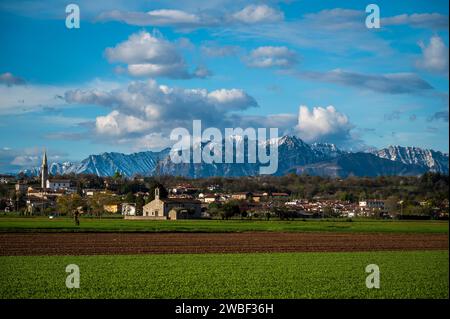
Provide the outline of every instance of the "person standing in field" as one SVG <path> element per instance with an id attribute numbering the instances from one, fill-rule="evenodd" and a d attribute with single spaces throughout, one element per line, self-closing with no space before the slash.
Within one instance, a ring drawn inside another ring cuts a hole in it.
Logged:
<path id="1" fill-rule="evenodd" d="M 74 215 L 74 221 L 76 226 L 79 226 L 80 225 L 79 218 L 79 211 L 77 210 L 75 210 Z"/>

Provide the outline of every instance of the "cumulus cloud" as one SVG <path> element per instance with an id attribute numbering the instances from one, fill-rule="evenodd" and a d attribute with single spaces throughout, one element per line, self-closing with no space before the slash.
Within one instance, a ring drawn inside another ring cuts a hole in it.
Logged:
<path id="1" fill-rule="evenodd" d="M 435 73 L 446 74 L 448 75 L 449 69 L 449 52 L 447 48 L 442 40 L 439 36 L 433 36 L 430 40 L 428 46 L 422 42 L 418 43 L 422 50 L 422 54 L 421 58 L 416 61 L 416 66 L 421 69 L 431 72 Z"/>
<path id="2" fill-rule="evenodd" d="M 239 123 L 240 126 L 244 128 L 247 127 L 251 127 L 258 128 L 256 127 L 274 128 L 278 128 L 280 134 L 289 134 L 293 133 L 294 129 L 297 124 L 298 120 L 298 115 L 290 113 L 284 113 L 280 114 L 270 114 L 265 116 L 257 115 L 248 115 L 244 116 L 236 115 L 232 115 L 232 118 L 235 117 L 234 123 Z"/>
<path id="3" fill-rule="evenodd" d="M 381 22 L 382 26 L 395 25 L 407 25 L 418 28 L 444 29 L 447 29 L 449 24 L 449 20 L 448 16 L 436 13 L 422 13 L 418 14 L 416 13 L 414 14 L 403 14 L 391 17 L 382 18 Z"/>
<path id="4" fill-rule="evenodd" d="M 377 92 L 389 94 L 395 94 L 418 93 L 434 89 L 429 83 L 413 73 L 397 73 L 376 75 L 350 72 L 337 69 L 327 72 L 304 72 L 299 74 L 300 77 L 321 81 L 334 83 L 347 86 L 365 89 Z"/>
<path id="5" fill-rule="evenodd" d="M 329 106 L 325 108 L 321 107 L 315 107 L 310 111 L 308 107 L 303 105 L 299 107 L 298 124 L 296 127 L 296 131 L 301 138 L 307 142 L 328 142 L 344 144 L 352 139 L 351 132 L 350 132 L 354 127 L 350 122 L 347 116 L 337 111 L 334 106 Z"/>
<path id="6" fill-rule="evenodd" d="M 20 77 L 16 76 L 9 72 L 4 73 L 0 74 L 0 84 L 2 84 L 11 87 L 9 86 L 18 85 L 22 85 L 26 83 L 24 79 Z"/>
<path id="7" fill-rule="evenodd" d="M 174 44 L 160 37 L 156 37 L 145 31 L 142 31 L 131 35 L 126 41 L 120 43 L 114 47 L 105 49 L 105 55 L 110 62 L 117 62 L 127 64 L 127 70 L 130 75 L 138 77 L 157 77 L 161 76 L 170 78 L 185 79 L 197 77 L 205 77 L 210 74 L 204 68 L 198 72 L 191 73 L 189 72 L 185 61 L 178 51 Z"/>
<path id="8" fill-rule="evenodd" d="M 184 27 L 188 28 L 202 26 L 211 25 L 215 23 L 213 17 L 201 16 L 180 10 L 166 9 L 161 9 L 159 10 L 154 10 L 146 12 L 137 12 L 116 10 L 104 12 L 98 15 L 96 21 L 120 21 L 131 25 L 142 26 L 167 26 Z"/>
<path id="9" fill-rule="evenodd" d="M 42 156 L 44 149 L 43 147 L 17 148 L 2 147 L 0 150 L 0 172 L 12 173 L 16 173 L 22 169 L 40 166 L 42 160 Z M 47 150 L 48 158 L 49 162 L 57 162 L 67 160 L 67 154 L 63 152 L 56 150 Z"/>
<path id="10" fill-rule="evenodd" d="M 0 85 L 0 115 L 9 114 L 19 114 L 39 110 L 50 107 L 57 107 L 64 103 L 54 96 L 61 94 L 63 94 L 67 87 L 62 87 L 43 85 L 12 85 L 10 86 Z"/>
<path id="11" fill-rule="evenodd" d="M 348 55 L 357 50 L 382 56 L 386 56 L 392 52 L 389 43 L 367 28 L 364 23 L 366 15 L 364 9 L 360 10 L 354 10 L 335 8 L 337 9 L 325 10 L 306 14 L 294 20 L 286 20 L 276 24 L 276 28 L 271 24 L 238 25 L 234 28 L 230 28 L 221 33 L 221 35 L 228 35 L 233 38 L 237 37 L 245 41 L 249 39 L 263 39 L 266 41 L 273 41 L 285 43 L 294 46 L 302 48 L 313 48 L 322 50 L 322 51 Z"/>
<path id="12" fill-rule="evenodd" d="M 258 107 L 256 100 L 243 90 L 235 88 L 214 90 L 177 88 L 159 84 L 153 80 L 143 82 L 139 81 L 131 82 L 128 86 L 107 91 L 93 90 L 73 90 L 66 92 L 64 99 L 69 103 L 99 105 L 112 109 L 106 115 L 98 116 L 92 126 L 92 137 L 107 142 L 126 144 L 133 150 L 153 148 L 161 149 L 172 144 L 169 138 L 170 132 L 177 127 L 181 127 L 192 130 L 192 120 L 202 120 L 202 128 L 215 127 L 221 130 L 228 127 L 234 128 L 239 127 L 244 128 L 277 127 L 280 134 L 298 134 L 307 141 L 313 141 L 324 140 L 343 144 L 350 140 L 350 131 L 353 127 L 345 115 L 338 112 L 331 106 L 327 108 L 315 108 L 310 113 L 306 107 L 300 107 L 300 114 L 292 113 L 261 115 L 253 115 L 241 112 Z"/>
<path id="13" fill-rule="evenodd" d="M 48 114 L 58 114 L 64 108 L 68 107 L 68 106 L 64 99 L 64 93 L 75 89 L 80 86 L 62 85 L 26 84 L 28 85 L 18 85 L 8 86 L 0 85 L 0 115 L 15 114 L 21 114 L 31 112 L 42 111 Z M 94 90 L 94 88 L 100 92 L 103 90 L 110 90 L 118 87 L 118 83 L 97 79 L 82 84 L 84 88 Z"/>
<path id="14" fill-rule="evenodd" d="M 259 105 L 253 98 L 241 89 L 221 89 L 210 91 L 203 89 L 189 89 L 175 88 L 158 84 L 153 80 L 145 82 L 132 82 L 127 87 L 109 91 L 89 90 L 73 90 L 66 92 L 65 99 L 68 103 L 101 105 L 113 109 L 110 113 L 104 116 L 97 117 L 95 124 L 95 132 L 100 135 L 125 138 L 134 137 L 141 137 L 151 134 L 162 134 L 167 135 L 175 127 L 191 128 L 193 119 L 201 119 L 204 125 L 219 127 L 233 127 L 235 118 L 231 116 L 233 111 L 242 111 Z"/>
<path id="15" fill-rule="evenodd" d="M 147 12 L 137 11 L 127 11 L 115 10 L 103 12 L 98 15 L 96 21 L 118 21 L 132 25 L 141 26 L 170 26 L 183 29 L 191 29 L 201 27 L 213 27 L 227 25 L 235 23 L 253 24 L 260 23 L 267 23 L 276 22 L 284 19 L 284 13 L 267 5 L 262 5 L 249 5 L 240 10 L 233 13 L 227 13 L 221 17 L 218 17 L 210 14 L 198 13 L 194 14 L 183 10 L 165 9 L 152 10 Z"/>
<path id="16" fill-rule="evenodd" d="M 255 49 L 247 56 L 246 61 L 249 66 L 259 68 L 290 68 L 296 64 L 298 60 L 297 54 L 293 51 L 284 46 L 274 47 L 276 46 L 263 46 Z"/>
<path id="17" fill-rule="evenodd" d="M 194 24 L 199 23 L 200 19 L 197 15 L 185 12 L 186 11 L 176 10 L 163 9 L 159 10 L 154 10 L 147 13 L 150 17 L 154 19 L 154 23 L 165 24 L 181 23 L 184 24 Z"/>
<path id="18" fill-rule="evenodd" d="M 115 110 L 105 116 L 100 116 L 96 118 L 96 126 L 97 132 L 101 134 L 114 135 L 121 135 L 131 133 L 138 133 L 144 131 L 150 127 L 150 123 L 146 121 L 131 115 L 125 115 L 116 110 Z"/>
<path id="19" fill-rule="evenodd" d="M 280 11 L 266 5 L 249 5 L 237 12 L 232 15 L 233 19 L 240 22 L 247 24 L 251 24 L 265 22 L 276 22 L 284 19 L 284 14 Z"/>
<path id="20" fill-rule="evenodd" d="M 165 136 L 161 133 L 150 133 L 140 137 L 136 138 L 135 140 L 131 139 L 122 139 L 120 142 L 135 145 L 131 148 L 135 151 L 138 151 L 144 149 L 161 150 L 170 146 L 167 136 Z"/>

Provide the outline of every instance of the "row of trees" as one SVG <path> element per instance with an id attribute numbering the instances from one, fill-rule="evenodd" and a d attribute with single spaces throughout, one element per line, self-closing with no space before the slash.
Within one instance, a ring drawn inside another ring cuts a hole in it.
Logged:
<path id="1" fill-rule="evenodd" d="M 428 200 L 441 201 L 448 199 L 449 185 L 449 176 L 437 173 L 427 173 L 419 177 L 385 176 L 372 178 L 366 177 L 350 177 L 343 179 L 327 177 L 309 176 L 290 174 L 283 176 L 261 176 L 251 177 L 229 178 L 218 177 L 198 180 L 191 180 L 190 182 L 201 189 L 205 189 L 209 185 L 218 185 L 221 190 L 225 192 L 258 191 L 275 192 L 285 192 L 296 198 L 312 199 L 318 197 L 332 199 L 338 199 L 353 202 L 366 199 L 385 199 L 391 196 L 396 196 L 400 199 L 410 201 L 417 201 Z"/>

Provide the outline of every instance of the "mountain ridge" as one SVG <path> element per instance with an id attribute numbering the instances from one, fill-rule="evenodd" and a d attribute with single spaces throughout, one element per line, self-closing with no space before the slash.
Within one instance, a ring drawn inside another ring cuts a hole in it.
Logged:
<path id="1" fill-rule="evenodd" d="M 448 154 L 438 151 L 413 147 L 393 146 L 365 152 L 350 152 L 339 149 L 336 145 L 329 143 L 318 143 L 308 144 L 298 137 L 286 135 L 273 140 L 267 140 L 259 143 L 267 148 L 270 143 L 278 143 L 279 164 L 276 175 L 280 175 L 290 172 L 305 174 L 341 177 L 353 175 L 360 176 L 401 175 L 418 175 L 428 171 L 449 174 Z M 76 174 L 95 174 L 99 176 L 111 176 L 118 172 L 128 177 L 139 175 L 147 176 L 160 175 L 177 175 L 195 178 L 217 176 L 241 176 L 258 175 L 262 163 L 214 163 L 210 164 L 202 163 L 173 163 L 170 158 L 170 148 L 158 152 L 147 151 L 125 154 L 117 152 L 107 152 L 91 155 L 79 162 L 50 163 L 49 170 L 51 175 Z M 34 176 L 39 174 L 39 167 L 33 167 L 20 171 L 24 174 Z M 233 139 L 237 149 L 243 143 L 247 143 L 247 139 Z M 202 143 L 202 148 L 214 146 L 212 142 Z M 225 156 L 225 150 L 222 146 L 222 156 Z"/>

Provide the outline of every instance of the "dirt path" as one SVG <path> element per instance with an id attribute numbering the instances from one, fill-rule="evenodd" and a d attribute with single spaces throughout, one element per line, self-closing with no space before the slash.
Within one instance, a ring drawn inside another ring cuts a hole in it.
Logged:
<path id="1" fill-rule="evenodd" d="M 73 255 L 124 254 L 177 253 L 224 253 L 247 252 L 324 252 L 347 251 L 414 250 L 425 250 L 448 249 L 448 235 L 444 234 L 359 234 L 301 233 L 250 232 L 244 233 L 101 233 L 35 233 L 31 234 L 17 233 L 6 233 L 0 234 L 0 255 Z"/>

